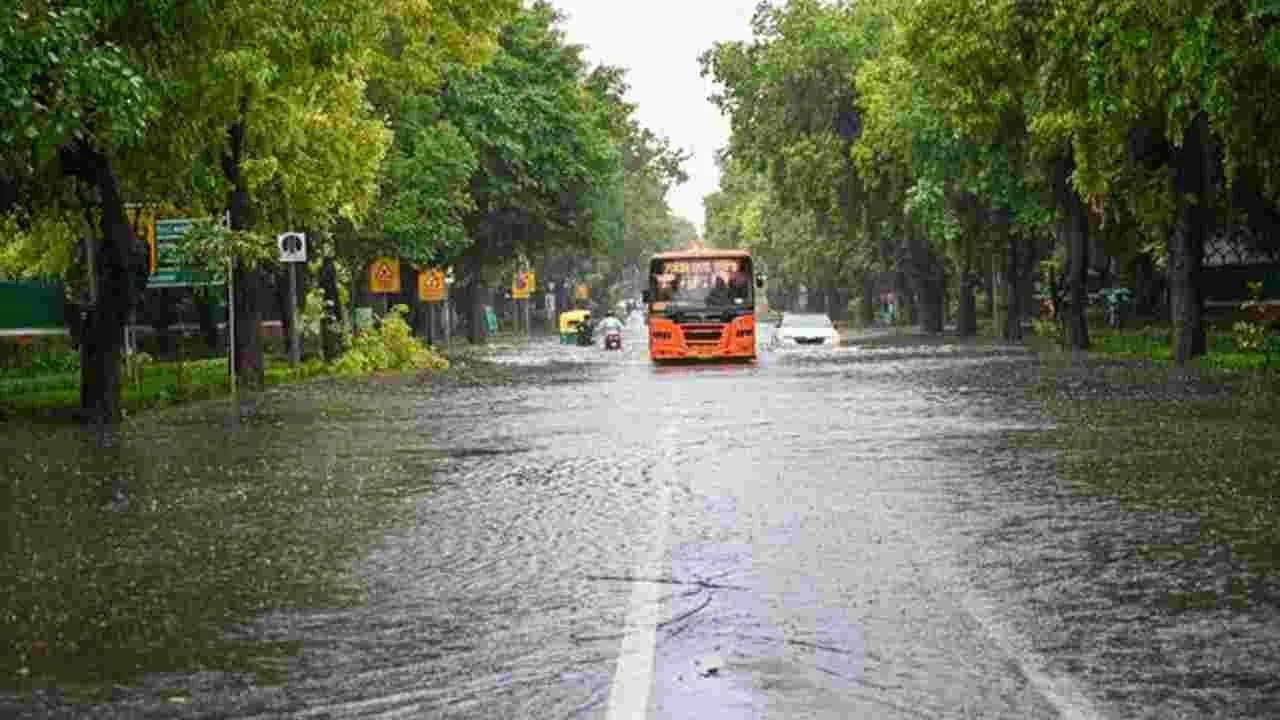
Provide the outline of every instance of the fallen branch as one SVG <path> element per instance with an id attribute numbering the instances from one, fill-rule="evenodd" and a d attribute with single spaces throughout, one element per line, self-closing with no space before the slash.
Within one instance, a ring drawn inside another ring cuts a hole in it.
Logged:
<path id="1" fill-rule="evenodd" d="M 658 624 L 658 628 L 665 627 L 676 623 L 688 618 L 706 608 L 711 602 L 712 596 L 709 592 L 702 604 L 695 608 L 674 618 Z"/>
<path id="2" fill-rule="evenodd" d="M 708 592 L 706 597 L 702 603 L 694 608 L 677 616 L 661 622 L 654 626 L 655 630 L 680 622 L 705 609 L 712 602 L 712 595 Z M 623 638 L 632 630 L 622 632 L 599 635 L 570 635 L 573 642 L 581 643 Z"/>
<path id="3" fill-rule="evenodd" d="M 711 590 L 751 590 L 747 586 L 729 585 L 710 582 L 703 580 L 680 580 L 673 578 L 651 578 L 632 576 L 615 576 L 589 575 L 585 578 L 594 581 L 613 581 L 624 582 L 695 586 Z"/>

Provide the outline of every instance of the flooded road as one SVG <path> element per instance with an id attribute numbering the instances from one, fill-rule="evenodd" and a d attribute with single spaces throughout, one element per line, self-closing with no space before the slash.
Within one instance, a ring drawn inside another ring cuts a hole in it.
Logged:
<path id="1" fill-rule="evenodd" d="M 1195 519 L 1132 514 L 1103 498 L 1078 497 L 1055 476 L 1052 455 L 1012 449 L 1007 438 L 1049 422 L 1025 393 L 1038 371 L 1024 352 L 937 347 L 763 352 L 757 365 L 653 367 L 645 354 L 643 325 L 631 324 L 622 353 L 544 343 L 494 350 L 510 382 L 368 388 L 348 398 L 340 416 L 317 422 L 315 388 L 280 393 L 268 400 L 282 419 L 272 432 L 256 434 L 240 463 L 286 451 L 294 459 L 288 476 L 258 467 L 257 483 L 308 482 L 342 473 L 378 472 L 418 478 L 419 489 L 398 501 L 410 511 L 354 562 L 368 594 L 354 607 L 264 611 L 235 635 L 296 648 L 275 685 L 245 675 L 195 671 L 181 676 L 186 691 L 177 702 L 126 692 L 115 703 L 70 707 L 53 702 L 0 706 L 21 717 L 572 718 L 983 718 L 1270 717 L 1280 714 L 1280 628 L 1274 603 L 1193 614 L 1169 613 L 1162 592 L 1215 577 L 1215 559 L 1154 562 L 1137 556 L 1138 543 L 1187 541 Z M 183 453 L 182 435 L 153 429 L 151 453 Z M 197 453 L 231 453 L 233 430 L 220 427 Z"/>

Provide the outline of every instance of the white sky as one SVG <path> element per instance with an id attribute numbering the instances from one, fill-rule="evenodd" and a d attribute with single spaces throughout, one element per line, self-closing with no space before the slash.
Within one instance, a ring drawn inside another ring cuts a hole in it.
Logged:
<path id="1" fill-rule="evenodd" d="M 728 122 L 708 99 L 715 86 L 701 77 L 698 56 L 718 41 L 750 39 L 750 20 L 758 0 L 552 0 L 553 4 L 567 16 L 563 24 L 569 42 L 586 46 L 586 57 L 593 65 L 604 64 L 625 68 L 630 89 L 628 100 L 638 105 L 637 118 L 642 125 L 670 139 L 677 146 L 693 155 L 685 166 L 691 180 L 675 189 L 670 199 L 673 210 L 696 224 L 701 231 L 704 223 L 703 197 L 718 189 L 718 176 L 713 153 L 728 143 Z"/>

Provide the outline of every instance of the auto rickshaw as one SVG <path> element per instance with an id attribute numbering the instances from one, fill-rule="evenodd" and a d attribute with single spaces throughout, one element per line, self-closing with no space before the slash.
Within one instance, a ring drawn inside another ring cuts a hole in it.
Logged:
<path id="1" fill-rule="evenodd" d="M 559 320 L 559 331 L 561 344 L 575 345 L 579 340 L 579 329 L 582 324 L 589 324 L 591 320 L 591 313 L 587 310 L 572 310 L 561 313 Z"/>

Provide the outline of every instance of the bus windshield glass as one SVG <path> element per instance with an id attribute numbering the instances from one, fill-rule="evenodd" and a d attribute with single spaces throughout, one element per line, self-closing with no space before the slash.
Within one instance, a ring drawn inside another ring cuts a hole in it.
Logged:
<path id="1" fill-rule="evenodd" d="M 654 302 L 686 307 L 723 307 L 750 306 L 753 301 L 753 284 L 749 260 L 738 258 L 714 258 L 710 259 L 655 259 L 652 265 L 651 284 Z"/>

